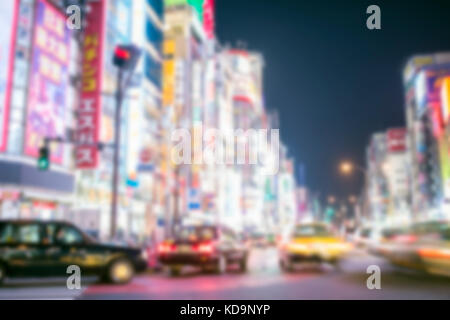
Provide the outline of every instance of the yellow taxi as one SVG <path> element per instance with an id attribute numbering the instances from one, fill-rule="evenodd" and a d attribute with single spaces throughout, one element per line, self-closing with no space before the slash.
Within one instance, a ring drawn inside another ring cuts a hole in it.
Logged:
<path id="1" fill-rule="evenodd" d="M 351 245 L 347 243 L 333 232 L 327 225 L 320 223 L 310 223 L 308 224 L 301 224 L 294 227 L 291 231 L 286 234 L 279 247 L 279 258 L 280 266 L 283 271 L 292 271 L 297 264 L 308 262 L 337 264 L 343 256 L 347 254 L 351 249 Z"/>

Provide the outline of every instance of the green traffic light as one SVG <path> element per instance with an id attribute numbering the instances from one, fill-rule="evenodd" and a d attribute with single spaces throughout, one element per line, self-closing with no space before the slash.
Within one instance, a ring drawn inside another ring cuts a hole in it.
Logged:
<path id="1" fill-rule="evenodd" d="M 39 170 L 41 171 L 45 171 L 49 170 L 50 165 L 49 156 L 49 152 L 48 148 L 44 147 L 39 150 L 38 167 Z"/>
<path id="2" fill-rule="evenodd" d="M 44 171 L 48 170 L 49 168 L 49 162 L 45 159 L 40 159 L 38 162 L 38 166 L 39 170 Z"/>

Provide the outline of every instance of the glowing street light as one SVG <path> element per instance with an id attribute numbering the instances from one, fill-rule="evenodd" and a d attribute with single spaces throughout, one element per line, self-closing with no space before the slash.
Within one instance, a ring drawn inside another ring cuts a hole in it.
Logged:
<path id="1" fill-rule="evenodd" d="M 346 175 L 351 175 L 356 169 L 364 174 L 366 174 L 367 173 L 365 169 L 349 161 L 345 161 L 341 162 L 339 167 L 341 174 Z"/>
<path id="2" fill-rule="evenodd" d="M 352 163 L 347 161 L 345 161 L 340 164 L 340 169 L 341 173 L 345 175 L 349 175 L 354 171 L 354 167 Z"/>
<path id="3" fill-rule="evenodd" d="M 350 195 L 348 199 L 349 203 L 354 204 L 357 202 L 357 197 L 353 195 Z"/>
<path id="4" fill-rule="evenodd" d="M 336 202 L 336 198 L 334 196 L 330 195 L 328 198 L 328 200 L 327 200 L 329 204 L 334 204 Z"/>

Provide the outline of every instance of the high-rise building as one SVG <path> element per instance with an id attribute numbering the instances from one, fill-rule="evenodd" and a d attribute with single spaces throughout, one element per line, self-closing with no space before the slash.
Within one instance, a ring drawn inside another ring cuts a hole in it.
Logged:
<path id="1" fill-rule="evenodd" d="M 158 115 L 161 101 L 162 25 L 163 10 L 162 1 L 105 0 L 88 2 L 85 13 L 86 24 L 81 30 L 70 29 L 67 25 L 66 8 L 61 0 L 16 0 L 3 3 L 1 13 L 7 15 L 0 22 L 5 33 L 1 50 L 10 53 L 2 63 L 1 78 L 2 84 L 0 170 L 2 217 L 19 218 L 65 219 L 75 222 L 81 227 L 101 237 L 109 236 L 111 213 L 112 150 L 109 146 L 113 143 L 117 70 L 112 61 L 115 45 L 134 43 L 144 49 L 139 69 L 132 81 L 134 89 L 125 97 L 121 117 L 121 134 L 118 225 L 119 235 L 144 234 L 149 232 L 146 222 L 150 213 L 149 204 L 152 200 L 156 170 L 152 170 L 152 157 L 159 149 Z M 50 142 L 50 167 L 48 171 L 38 171 L 37 166 L 38 151 L 47 138 L 62 140 Z"/>
<path id="2" fill-rule="evenodd" d="M 46 137 L 55 138 L 59 137 L 64 138 L 69 130 L 74 128 L 74 116 L 73 109 L 76 99 L 76 85 L 71 81 L 77 70 L 76 56 L 73 52 L 77 45 L 72 32 L 66 26 L 66 17 L 54 3 L 47 0 L 2 1 L 0 23 L 2 31 L 1 47 L 0 80 L 1 93 L 0 97 L 1 135 L 0 162 L 0 198 L 1 205 L 0 216 L 4 218 L 60 218 L 71 209 L 75 187 L 74 163 L 71 146 L 52 143 L 50 157 L 51 163 L 49 171 L 38 171 L 37 166 L 37 157 Z"/>
<path id="3" fill-rule="evenodd" d="M 410 160 L 410 175 L 411 187 L 410 191 L 412 205 L 413 219 L 424 219 L 435 212 L 439 215 L 441 205 L 444 201 L 443 196 L 443 188 L 441 176 L 440 153 L 439 149 L 443 147 L 442 140 L 442 115 L 437 91 L 439 86 L 433 85 L 449 72 L 450 54 L 446 53 L 439 53 L 428 55 L 414 56 L 408 62 L 404 71 L 404 80 L 406 100 L 406 114 Z"/>

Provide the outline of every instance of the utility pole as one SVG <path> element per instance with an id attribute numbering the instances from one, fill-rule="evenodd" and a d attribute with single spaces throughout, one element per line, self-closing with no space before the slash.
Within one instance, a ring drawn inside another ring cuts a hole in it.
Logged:
<path id="1" fill-rule="evenodd" d="M 111 202 L 110 229 L 110 237 L 115 239 L 117 231 L 117 212 L 118 208 L 117 204 L 119 187 L 119 173 L 121 130 L 121 123 L 122 107 L 124 92 L 129 85 L 134 70 L 141 54 L 141 50 L 135 46 L 131 45 L 118 45 L 115 50 L 113 58 L 113 63 L 118 69 L 117 84 L 115 100 L 116 104 L 114 129 L 115 127 L 115 133 L 113 164 L 113 173 L 111 189 L 112 189 Z M 128 77 L 124 82 L 124 72 L 128 71 Z"/>
<path id="2" fill-rule="evenodd" d="M 111 215 L 110 234 L 113 239 L 116 235 L 117 229 L 117 207 L 118 193 L 119 171 L 120 148 L 121 134 L 121 117 L 122 113 L 123 91 L 122 87 L 123 77 L 123 72 L 122 68 L 119 68 L 117 77 L 116 102 L 114 129 L 115 132 L 114 137 L 113 166 L 112 188 L 111 203 Z"/>

